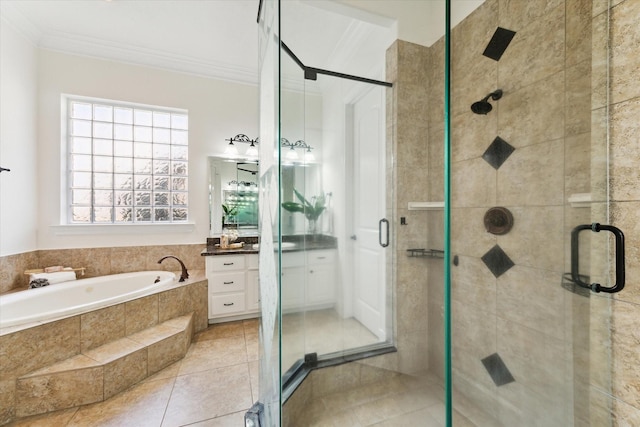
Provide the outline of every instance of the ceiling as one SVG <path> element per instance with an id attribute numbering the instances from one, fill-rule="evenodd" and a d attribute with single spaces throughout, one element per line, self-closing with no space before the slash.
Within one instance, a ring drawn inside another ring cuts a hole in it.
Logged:
<path id="1" fill-rule="evenodd" d="M 258 26 L 256 22 L 259 0 L 1 0 L 2 25 L 12 25 L 40 48 L 160 68 L 209 77 L 254 84 L 258 81 Z M 398 38 L 430 46 L 443 33 L 441 0 L 282 0 L 282 38 L 306 65 L 376 78 L 381 77 L 384 52 L 390 43 Z M 478 0 L 457 0 L 464 16 L 482 2 Z"/>

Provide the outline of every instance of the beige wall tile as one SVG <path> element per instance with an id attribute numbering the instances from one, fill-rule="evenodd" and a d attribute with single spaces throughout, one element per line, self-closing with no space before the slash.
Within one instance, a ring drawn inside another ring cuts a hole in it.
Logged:
<path id="1" fill-rule="evenodd" d="M 496 181 L 497 171 L 481 158 L 472 159 L 451 164 L 451 205 L 456 208 L 461 207 L 487 207 L 494 206 L 496 202 Z"/>
<path id="2" fill-rule="evenodd" d="M 74 317 L 54 322 L 38 327 L 28 329 L 0 337 L 0 381 L 18 377 L 30 372 L 73 356 L 80 352 L 80 319 L 78 315 Z"/>
<path id="3" fill-rule="evenodd" d="M 611 106 L 611 115 L 611 183 L 612 199 L 617 201 L 640 200 L 640 151 L 638 139 L 640 132 L 640 123 L 638 119 L 640 115 L 640 97 Z"/>
<path id="4" fill-rule="evenodd" d="M 484 227 L 483 220 L 487 208 L 453 208 L 451 212 L 451 251 L 452 255 L 462 255 L 480 258 L 497 243 L 497 237 L 487 232 Z"/>
<path id="5" fill-rule="evenodd" d="M 397 195 L 397 209 L 407 209 L 408 202 L 423 201 L 429 201 L 427 182 L 429 178 L 428 170 L 425 164 L 419 166 L 407 167 L 401 166 L 397 168 L 397 188 L 401 189 Z"/>
<path id="6" fill-rule="evenodd" d="M 509 207 L 514 217 L 514 226 L 510 232 L 497 238 L 497 242 L 515 264 L 540 269 L 550 270 L 558 273 L 557 280 L 558 285 L 564 268 L 564 243 L 568 237 L 564 233 L 563 223 L 564 215 L 563 206 L 551 206 L 547 207 L 519 207 L 515 208 Z"/>
<path id="7" fill-rule="evenodd" d="M 81 350 L 84 351 L 92 349 L 117 339 L 125 336 L 125 304 L 119 304 L 117 305 L 94 311 L 81 315 L 81 323 L 80 328 L 81 332 Z"/>
<path id="8" fill-rule="evenodd" d="M 564 194 L 567 198 L 576 193 L 591 193 L 591 132 L 566 137 L 564 147 L 565 151 L 564 156 Z"/>
<path id="9" fill-rule="evenodd" d="M 605 106 L 607 102 L 608 88 L 609 55 L 608 51 L 609 33 L 608 18 L 607 14 L 601 14 L 592 19 L 591 54 L 592 71 L 591 72 L 592 81 L 591 85 L 592 89 L 592 109 L 596 109 Z"/>
<path id="10" fill-rule="evenodd" d="M 179 360 L 185 355 L 187 348 L 187 333 L 180 333 L 171 336 L 157 343 L 148 346 L 148 374 L 150 375 L 157 372 L 166 367 Z"/>
<path id="11" fill-rule="evenodd" d="M 188 287 L 183 286 L 158 294 L 159 314 L 159 322 L 163 322 L 181 315 L 191 312 L 191 304 Z"/>
<path id="12" fill-rule="evenodd" d="M 591 131 L 591 85 L 592 81 L 591 74 L 592 62 L 589 58 L 588 60 L 582 61 L 571 67 L 566 69 L 565 115 L 565 135 L 567 136 L 580 134 Z"/>
<path id="13" fill-rule="evenodd" d="M 498 116 L 498 132 L 501 137 L 514 147 L 518 148 L 546 141 L 555 140 L 564 137 L 564 98 L 563 94 L 565 85 L 564 72 L 558 72 L 548 77 L 515 91 L 511 91 L 500 82 L 505 92 L 501 100 L 497 102 Z"/>
<path id="14" fill-rule="evenodd" d="M 610 32 L 611 36 L 611 62 L 610 66 L 611 88 L 611 102 L 616 103 L 635 98 L 640 97 L 640 87 L 637 83 L 637 71 L 640 67 L 640 58 L 638 54 L 638 41 L 640 34 L 638 27 L 638 16 L 640 16 L 640 3 L 636 0 L 626 0 L 621 2 L 611 10 Z"/>
<path id="15" fill-rule="evenodd" d="M 456 301 L 452 301 L 452 330 L 456 332 L 452 334 L 452 364 L 458 374 L 473 379 L 479 383 L 486 389 L 494 387 L 493 382 L 481 363 L 482 359 L 496 352 L 496 323 L 486 319 L 496 319 L 490 313 L 477 306 L 467 306 L 463 303 Z"/>
<path id="16" fill-rule="evenodd" d="M 453 266 L 451 271 L 452 283 L 452 297 L 456 302 L 469 307 L 476 307 L 487 313 L 495 316 L 496 310 L 496 279 L 480 258 L 464 256 L 459 256 L 459 266 Z"/>
<path id="17" fill-rule="evenodd" d="M 592 5 L 590 1 L 576 0 L 565 0 L 566 10 L 566 65 L 571 66 L 579 62 L 586 60 L 591 61 L 591 37 L 592 33 L 591 24 L 591 19 Z"/>
<path id="18" fill-rule="evenodd" d="M 497 323 L 497 351 L 511 372 L 517 383 L 538 394 L 546 396 L 551 399 L 561 401 L 565 405 L 570 402 L 562 401 L 567 392 L 565 385 L 565 374 L 571 362 L 566 355 L 563 340 L 554 338 L 548 335 L 539 332 L 525 325 L 521 325 L 498 316 Z"/>
<path id="19" fill-rule="evenodd" d="M 625 256 L 626 284 L 624 289 L 620 293 L 615 294 L 615 298 L 640 305 L 640 222 L 639 218 L 640 208 L 640 201 L 631 202 L 611 203 L 611 212 L 612 224 L 621 229 L 625 235 Z M 613 265 L 611 271 L 613 274 Z"/>
<path id="20" fill-rule="evenodd" d="M 497 313 L 509 321 L 519 324 L 560 340 L 564 339 L 567 332 L 564 316 L 564 298 L 569 294 L 559 285 L 560 279 L 559 273 L 550 271 L 516 265 L 497 279 Z"/>
<path id="21" fill-rule="evenodd" d="M 534 25 L 546 15 L 550 13 L 563 4 L 563 0 L 542 0 L 531 2 L 530 1 L 524 2 L 520 0 L 499 0 L 499 25 L 512 30 L 517 31 L 525 29 L 529 25 Z"/>
<path id="22" fill-rule="evenodd" d="M 452 162 L 456 162 L 469 159 L 481 157 L 497 136 L 499 136 L 497 126 L 497 114 L 479 115 L 473 113 L 470 109 L 452 118 L 451 127 L 451 156 Z M 434 145 L 443 146 L 442 141 L 434 140 Z M 439 156 L 438 161 L 442 164 L 443 158 Z"/>
<path id="23" fill-rule="evenodd" d="M 614 425 L 623 426 L 631 426 L 640 425 L 640 409 L 634 406 L 628 404 L 624 402 L 617 400 L 613 400 L 613 413 Z"/>
<path id="24" fill-rule="evenodd" d="M 86 267 L 85 277 L 97 277 L 111 274 L 111 264 L 110 262 L 111 248 L 84 248 L 72 250 L 72 263 L 74 267 Z"/>
<path id="25" fill-rule="evenodd" d="M 498 205 L 515 206 L 539 206 L 560 205 L 564 204 L 564 144 L 562 139 L 525 147 L 517 148 L 498 170 L 497 189 L 497 201 Z"/>
<path id="26" fill-rule="evenodd" d="M 103 400 L 103 367 L 97 367 L 55 374 L 26 378 L 18 381 L 16 392 L 16 416 L 22 417 L 93 403 Z"/>
<path id="27" fill-rule="evenodd" d="M 130 272 L 141 270 L 141 265 L 145 259 L 145 249 L 142 247 L 135 246 L 137 247 L 122 247 L 112 248 L 110 257 L 111 267 L 111 274 Z"/>
<path id="28" fill-rule="evenodd" d="M 125 335 L 129 335 L 158 324 L 158 294 L 137 299 L 124 303 L 125 317 Z"/>
<path id="29" fill-rule="evenodd" d="M 143 380 L 148 375 L 147 368 L 147 349 L 143 348 L 126 356 L 104 365 L 104 399 L 107 399 Z"/>
<path id="30" fill-rule="evenodd" d="M 427 77 L 427 72 L 429 65 L 429 49 L 421 45 L 412 43 L 405 41 L 399 40 L 395 43 L 398 57 L 395 69 L 397 76 L 394 80 L 401 84 L 404 83 L 413 83 L 424 82 Z"/>
<path id="31" fill-rule="evenodd" d="M 207 328 L 208 324 L 208 281 L 205 280 L 198 283 L 194 283 L 188 287 L 191 301 L 191 308 L 194 312 L 193 327 L 195 332 L 201 331 Z"/>
<path id="32" fill-rule="evenodd" d="M 499 85 L 505 92 L 505 97 L 509 94 L 514 94 L 518 89 L 548 78 L 561 71 L 565 68 L 565 8 L 563 2 L 557 2 L 558 6 L 548 11 L 537 19 L 530 20 L 526 26 L 520 28 L 505 27 L 517 33 L 498 64 Z M 553 97 L 543 97 L 549 102 L 553 102 Z M 539 2 L 525 2 L 527 3 L 541 4 Z M 524 2 L 517 1 L 510 4 Z M 501 22 L 503 16 L 501 12 Z"/>
<path id="33" fill-rule="evenodd" d="M 0 380 L 0 425 L 3 425 L 9 422 L 14 417 L 15 413 L 15 382 L 14 378 L 9 380 Z"/>
<path id="34" fill-rule="evenodd" d="M 40 268 L 38 260 L 38 251 L 24 253 L 0 257 L 0 294 L 20 288 L 26 288 L 28 284 L 28 276 L 23 274 L 25 270 L 36 268 Z"/>

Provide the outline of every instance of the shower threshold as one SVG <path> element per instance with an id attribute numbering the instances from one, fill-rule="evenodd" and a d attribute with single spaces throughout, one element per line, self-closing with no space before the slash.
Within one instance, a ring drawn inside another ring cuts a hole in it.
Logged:
<path id="1" fill-rule="evenodd" d="M 397 348 L 390 343 L 382 343 L 377 345 L 356 349 L 347 353 L 345 352 L 337 352 L 324 355 L 319 358 L 316 353 L 306 354 L 304 358 L 299 360 L 283 375 L 282 398 L 282 404 L 286 403 L 289 398 L 313 370 L 344 364 L 389 353 L 397 352 Z"/>

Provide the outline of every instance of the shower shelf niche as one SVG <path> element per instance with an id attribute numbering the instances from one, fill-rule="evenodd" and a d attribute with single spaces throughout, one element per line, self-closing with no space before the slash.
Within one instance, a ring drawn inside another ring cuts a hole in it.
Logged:
<path id="1" fill-rule="evenodd" d="M 440 201 L 436 202 L 408 202 L 408 210 L 440 210 L 444 209 L 444 201 Z"/>
<path id="2" fill-rule="evenodd" d="M 422 257 L 429 258 L 444 259 L 444 251 L 435 249 L 425 249 L 421 248 L 419 249 L 407 249 L 407 253 L 409 257 Z"/>

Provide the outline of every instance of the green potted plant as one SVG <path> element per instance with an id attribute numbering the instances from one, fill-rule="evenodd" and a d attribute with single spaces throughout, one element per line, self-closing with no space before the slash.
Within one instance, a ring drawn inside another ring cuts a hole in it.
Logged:
<path id="1" fill-rule="evenodd" d="M 282 203 L 282 207 L 286 210 L 293 213 L 298 212 L 303 213 L 309 222 L 309 232 L 312 234 L 317 234 L 317 220 L 326 208 L 325 203 L 325 196 L 323 192 L 320 196 L 312 197 L 312 202 L 309 202 L 301 193 L 294 189 L 294 193 L 295 195 L 301 203 L 291 201 Z"/>
<path id="2" fill-rule="evenodd" d="M 222 223 L 223 229 L 225 225 L 226 222 L 228 224 L 238 212 L 238 206 L 235 206 L 222 204 L 223 212 Z"/>

